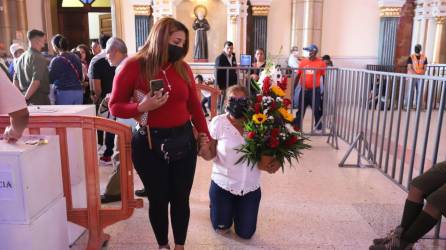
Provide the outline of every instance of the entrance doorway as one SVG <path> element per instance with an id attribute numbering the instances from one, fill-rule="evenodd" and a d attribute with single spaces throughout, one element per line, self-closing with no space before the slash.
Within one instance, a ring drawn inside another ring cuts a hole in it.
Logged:
<path id="1" fill-rule="evenodd" d="M 64 35 L 69 40 L 71 49 L 80 44 L 90 44 L 91 41 L 99 38 L 101 34 L 112 35 L 112 29 L 111 6 L 110 0 L 57 0 L 57 23 L 58 33 Z"/>

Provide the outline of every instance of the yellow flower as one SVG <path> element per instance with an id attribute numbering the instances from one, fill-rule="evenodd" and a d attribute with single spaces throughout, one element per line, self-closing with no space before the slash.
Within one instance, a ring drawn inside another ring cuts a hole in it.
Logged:
<path id="1" fill-rule="evenodd" d="M 292 122 L 294 119 L 293 115 L 286 110 L 286 109 L 282 107 L 278 109 L 278 111 L 285 120 L 289 122 Z"/>
<path id="2" fill-rule="evenodd" d="M 271 87 L 271 91 L 276 95 L 280 97 L 286 96 L 285 95 L 285 94 L 283 90 L 279 87 L 276 85 L 275 85 Z"/>
<path id="3" fill-rule="evenodd" d="M 267 120 L 267 116 L 265 114 L 259 113 L 254 115 L 253 114 L 252 120 L 257 124 L 261 124 L 265 122 Z"/>

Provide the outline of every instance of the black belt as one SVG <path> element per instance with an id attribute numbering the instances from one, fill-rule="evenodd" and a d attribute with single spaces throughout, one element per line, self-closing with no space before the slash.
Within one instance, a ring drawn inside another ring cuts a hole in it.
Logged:
<path id="1" fill-rule="evenodd" d="M 166 138 L 167 137 L 175 137 L 178 135 L 185 133 L 190 133 L 192 126 L 190 120 L 183 125 L 177 127 L 169 128 L 154 128 L 150 127 L 150 131 L 151 135 L 158 137 Z M 138 132 L 142 135 L 146 135 L 147 131 L 147 127 L 145 126 L 139 126 Z"/>

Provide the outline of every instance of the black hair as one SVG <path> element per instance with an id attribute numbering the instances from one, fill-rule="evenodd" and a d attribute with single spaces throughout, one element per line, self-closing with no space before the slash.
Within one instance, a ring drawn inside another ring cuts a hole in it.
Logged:
<path id="1" fill-rule="evenodd" d="M 27 36 L 28 40 L 32 40 L 33 38 L 40 37 L 44 37 L 45 35 L 45 33 L 44 32 L 39 30 L 34 29 L 29 31 L 28 30 Z"/>
<path id="2" fill-rule="evenodd" d="M 227 41 L 224 43 L 224 47 L 229 46 L 233 46 L 233 42 L 229 41 Z"/>
<path id="3" fill-rule="evenodd" d="M 99 40 L 97 39 L 91 39 L 91 43 L 98 43 L 99 45 Z"/>
<path id="4" fill-rule="evenodd" d="M 202 82 L 204 81 L 203 76 L 200 74 L 199 74 L 195 76 L 195 78 Z"/>
<path id="5" fill-rule="evenodd" d="M 69 50 L 69 43 L 67 39 L 63 36 L 59 34 L 56 34 L 52 39 L 52 43 L 57 49 L 61 51 L 65 51 Z"/>
<path id="6" fill-rule="evenodd" d="M 324 55 L 323 57 L 322 55 L 322 60 L 331 60 L 331 57 L 328 55 Z"/>
<path id="7" fill-rule="evenodd" d="M 105 49 L 106 47 L 107 41 L 111 38 L 110 36 L 105 34 L 101 34 L 101 35 L 99 39 L 100 44 L 102 49 Z"/>

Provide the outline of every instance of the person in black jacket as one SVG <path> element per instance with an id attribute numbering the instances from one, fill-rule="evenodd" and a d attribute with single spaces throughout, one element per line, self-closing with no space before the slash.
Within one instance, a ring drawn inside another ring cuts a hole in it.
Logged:
<path id="1" fill-rule="evenodd" d="M 236 67 L 237 65 L 235 54 L 233 51 L 233 43 L 229 41 L 225 41 L 223 52 L 216 58 L 215 63 L 215 67 Z M 237 84 L 237 77 L 236 70 L 224 69 L 216 69 L 216 81 L 220 90 L 224 90 L 228 87 Z"/>
<path id="2" fill-rule="evenodd" d="M 218 105 L 220 109 L 224 106 L 221 104 L 225 98 L 225 91 L 227 87 L 237 84 L 238 80 L 237 79 L 237 75 L 236 70 L 232 69 L 216 69 L 216 82 L 219 88 L 222 92 L 221 98 L 219 100 Z M 233 43 L 230 41 L 226 41 L 224 44 L 224 48 L 222 53 L 216 58 L 215 63 L 215 68 L 222 67 L 237 67 L 237 65 L 235 53 L 233 53 Z"/>

